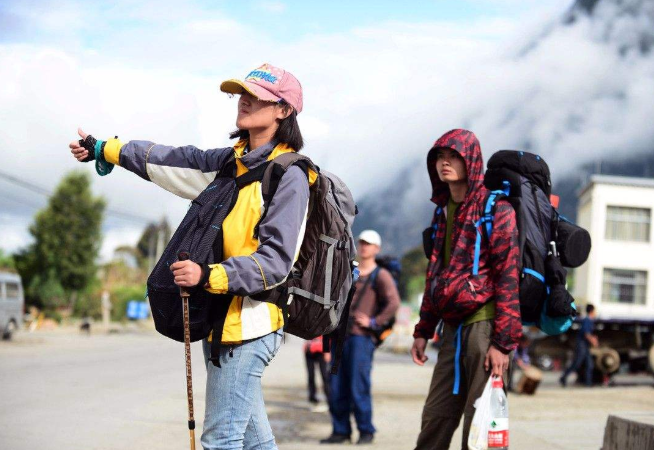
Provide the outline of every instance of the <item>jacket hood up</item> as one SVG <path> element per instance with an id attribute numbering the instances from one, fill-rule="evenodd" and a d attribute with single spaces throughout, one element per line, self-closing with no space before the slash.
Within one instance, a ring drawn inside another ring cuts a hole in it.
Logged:
<path id="1" fill-rule="evenodd" d="M 481 191 L 479 187 L 483 186 L 483 158 L 479 141 L 473 132 L 462 129 L 455 129 L 446 133 L 435 142 L 428 154 L 427 159 L 428 172 L 431 180 L 432 188 L 432 202 L 440 206 L 444 206 L 450 196 L 448 184 L 440 180 L 436 167 L 437 152 L 439 149 L 446 148 L 456 151 L 462 156 L 466 164 L 468 183 L 468 189 L 464 203 L 468 202 L 470 195 Z"/>

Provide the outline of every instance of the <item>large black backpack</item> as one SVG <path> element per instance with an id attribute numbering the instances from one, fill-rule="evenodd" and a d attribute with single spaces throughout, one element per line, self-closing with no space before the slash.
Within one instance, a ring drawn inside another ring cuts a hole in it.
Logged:
<path id="1" fill-rule="evenodd" d="M 161 334 L 178 341 L 183 341 L 182 303 L 169 266 L 176 261 L 180 251 L 188 252 L 193 262 L 211 264 L 223 261 L 222 224 L 237 200 L 239 189 L 255 181 L 261 181 L 264 204 L 263 219 L 281 178 L 290 166 L 297 164 L 308 173 L 309 167 L 320 174 L 312 187 L 306 230 L 299 257 L 287 279 L 276 288 L 249 296 L 255 300 L 270 302 L 280 307 L 284 313 L 285 331 L 309 340 L 322 335 L 338 336 L 339 354 L 344 335 L 343 312 L 348 311 L 353 293 L 353 273 L 356 250 L 351 230 L 356 210 L 351 194 L 346 185 L 335 176 L 318 170 L 308 158 L 294 152 L 285 154 L 263 164 L 239 177 L 235 177 L 235 166 L 232 159 L 216 178 L 192 203 L 186 215 L 174 234 L 148 279 L 148 295 L 156 328 Z M 191 341 L 203 339 L 215 330 L 210 359 L 217 365 L 223 324 L 232 296 L 212 294 L 201 288 L 192 289 L 189 301 Z M 254 232 L 258 235 L 258 225 Z"/>
<path id="2" fill-rule="evenodd" d="M 560 334 L 569 328 L 576 314 L 574 300 L 566 288 L 566 271 L 562 266 L 576 267 L 587 260 L 590 249 L 590 236 L 588 232 L 561 217 L 550 202 L 551 190 L 550 170 L 545 161 L 538 155 L 521 151 L 502 150 L 494 154 L 488 162 L 484 183 L 490 192 L 485 201 L 484 215 L 481 220 L 481 231 L 488 240 L 492 232 L 494 214 L 497 201 L 506 198 L 515 210 L 519 234 L 520 264 L 520 306 L 523 325 L 536 325 L 547 334 Z"/>

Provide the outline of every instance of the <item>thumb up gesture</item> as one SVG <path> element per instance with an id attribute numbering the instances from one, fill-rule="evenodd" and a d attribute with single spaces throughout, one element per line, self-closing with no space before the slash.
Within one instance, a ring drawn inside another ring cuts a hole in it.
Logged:
<path id="1" fill-rule="evenodd" d="M 84 144 L 88 136 L 90 139 L 88 140 L 94 142 L 86 142 L 86 147 L 92 147 L 91 144 L 95 145 L 95 139 L 91 136 L 86 133 L 80 128 L 77 129 L 78 133 L 81 139 L 74 141 L 69 144 L 69 147 L 73 156 L 80 162 L 88 162 L 94 160 L 95 156 L 94 152 L 89 152 Z"/>

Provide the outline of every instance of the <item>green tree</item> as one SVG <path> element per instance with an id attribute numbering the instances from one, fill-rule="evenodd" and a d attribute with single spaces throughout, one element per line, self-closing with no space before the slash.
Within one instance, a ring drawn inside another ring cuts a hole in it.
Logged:
<path id="1" fill-rule="evenodd" d="M 34 238 L 34 243 L 16 257 L 17 267 L 26 285 L 30 302 L 48 308 L 56 308 L 62 306 L 73 307 L 79 292 L 86 290 L 94 280 L 97 268 L 95 263 L 101 243 L 101 227 L 105 203 L 103 199 L 92 195 L 89 176 L 81 172 L 71 172 L 63 178 L 50 199 L 47 206 L 36 214 L 34 222 L 30 227 L 30 232 Z"/>
<path id="2" fill-rule="evenodd" d="M 36 273 L 27 286 L 27 295 L 32 298 L 37 299 L 40 307 L 46 310 L 51 311 L 64 304 L 66 300 L 66 293 L 56 275 L 54 270 L 47 270 L 45 273 Z"/>
<path id="3" fill-rule="evenodd" d="M 425 257 L 423 248 L 420 246 L 407 251 L 403 256 L 401 260 L 402 268 L 402 272 L 400 280 L 400 289 L 404 294 L 404 298 L 413 303 L 415 297 L 424 289 L 425 274 L 427 266 L 427 260 Z"/>
<path id="4" fill-rule="evenodd" d="M 3 250 L 1 248 L 0 251 L 0 269 L 5 269 L 14 270 L 15 268 L 15 262 L 12 256 L 10 255 L 5 254 Z"/>

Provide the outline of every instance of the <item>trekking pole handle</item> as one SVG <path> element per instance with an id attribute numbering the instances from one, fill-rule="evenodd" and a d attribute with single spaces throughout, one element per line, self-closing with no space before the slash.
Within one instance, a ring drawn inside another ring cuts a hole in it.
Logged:
<path id="1" fill-rule="evenodd" d="M 181 261 L 185 261 L 190 259 L 190 255 L 187 251 L 182 251 L 178 253 L 178 260 Z M 189 297 L 189 293 L 188 292 L 185 288 L 181 287 L 180 288 L 180 293 L 182 297 Z"/>

